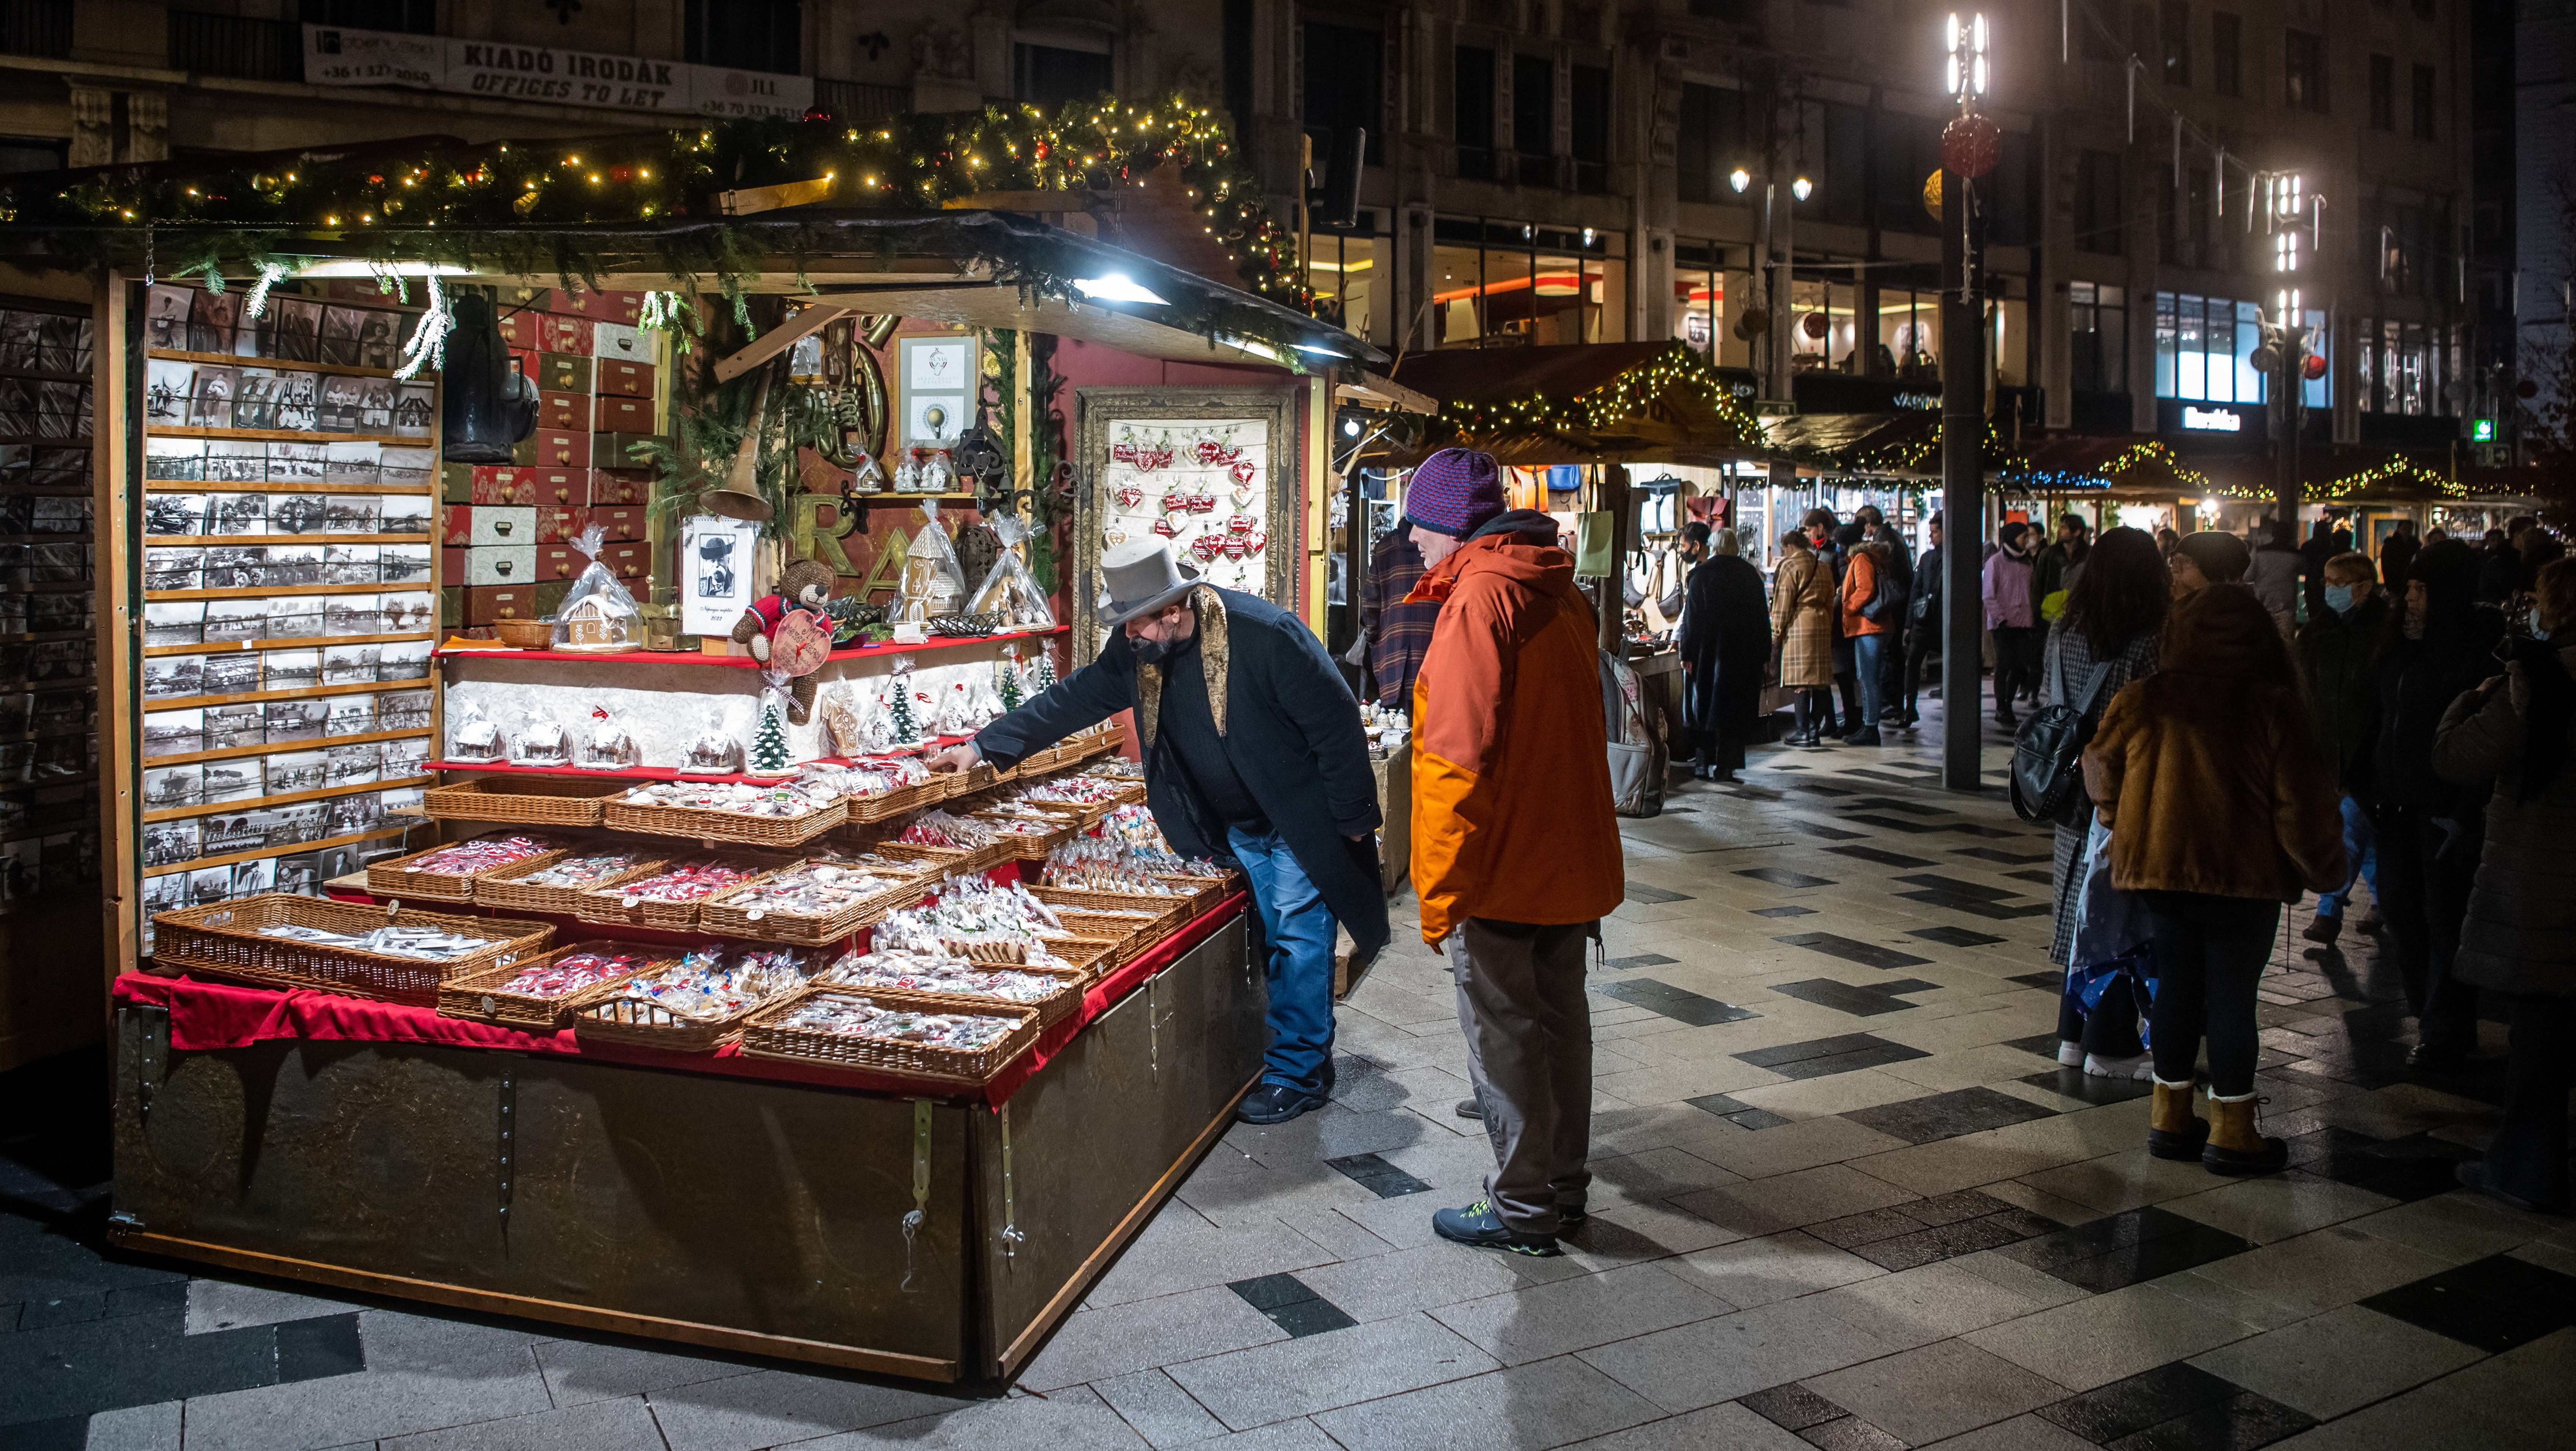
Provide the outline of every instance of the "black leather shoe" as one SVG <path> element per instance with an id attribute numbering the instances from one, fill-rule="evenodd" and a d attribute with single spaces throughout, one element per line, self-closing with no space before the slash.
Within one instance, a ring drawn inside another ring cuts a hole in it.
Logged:
<path id="1" fill-rule="evenodd" d="M 1271 1125 L 1287 1122 L 1325 1105 L 1326 1098 L 1287 1085 L 1263 1083 L 1247 1095 L 1236 1111 L 1236 1117 L 1243 1122 L 1259 1125 Z"/>

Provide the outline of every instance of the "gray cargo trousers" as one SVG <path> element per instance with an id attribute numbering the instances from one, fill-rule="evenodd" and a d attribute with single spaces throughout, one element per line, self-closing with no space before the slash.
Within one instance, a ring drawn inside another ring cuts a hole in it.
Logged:
<path id="1" fill-rule="evenodd" d="M 1592 1080 L 1592 1041 L 1584 984 L 1585 948 L 1598 924 L 1536 925 L 1470 917 L 1446 943 L 1475 1096 L 1494 1151 L 1498 1169 L 1487 1181 L 1487 1196 L 1504 1224 L 1518 1233 L 1557 1234 L 1560 1211 L 1581 1212 L 1591 1177 L 1587 1168 Z"/>

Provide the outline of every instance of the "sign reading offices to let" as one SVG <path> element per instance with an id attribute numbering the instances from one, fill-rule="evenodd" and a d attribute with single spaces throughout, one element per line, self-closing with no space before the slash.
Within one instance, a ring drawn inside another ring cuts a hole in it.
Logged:
<path id="1" fill-rule="evenodd" d="M 401 86 L 511 100 L 629 110 L 729 117 L 800 117 L 812 106 L 812 78 L 730 69 L 604 53 L 308 24 L 303 28 L 306 81 L 326 85 Z"/>

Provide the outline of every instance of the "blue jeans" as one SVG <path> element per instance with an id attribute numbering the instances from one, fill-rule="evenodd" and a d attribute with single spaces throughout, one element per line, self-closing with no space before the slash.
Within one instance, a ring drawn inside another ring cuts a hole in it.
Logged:
<path id="1" fill-rule="evenodd" d="M 1321 1095 L 1325 1090 L 1334 1030 L 1332 990 L 1336 920 L 1284 839 L 1274 831 L 1255 833 L 1236 827 L 1228 829 L 1228 841 L 1247 874 L 1266 942 L 1267 1020 L 1269 1039 L 1262 1081 Z"/>
<path id="2" fill-rule="evenodd" d="M 2319 896 L 2317 910 L 2318 917 L 2340 920 L 2348 904 L 2355 881 L 2365 879 L 2369 882 L 2375 898 L 2379 895 L 2379 876 L 2375 828 L 2363 806 L 2352 795 L 2342 797 L 2341 808 L 2344 825 L 2344 844 L 2349 865 L 2348 874 L 2341 887 Z"/>
<path id="3" fill-rule="evenodd" d="M 1884 685 L 1884 653 L 1888 635 L 1881 633 L 1852 636 L 1855 653 L 1855 671 L 1860 689 L 1862 722 L 1867 727 L 1877 727 L 1882 721 Z"/>

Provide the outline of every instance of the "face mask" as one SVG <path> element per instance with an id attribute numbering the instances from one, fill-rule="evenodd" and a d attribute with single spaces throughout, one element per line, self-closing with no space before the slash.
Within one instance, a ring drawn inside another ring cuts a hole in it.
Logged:
<path id="1" fill-rule="evenodd" d="M 2330 609 L 2339 614 L 2349 613 L 2355 606 L 2352 588 L 2348 586 L 2328 585 L 2323 592 L 2324 600 Z"/>
<path id="2" fill-rule="evenodd" d="M 2547 640 L 2551 633 L 2543 627 L 2541 614 L 2538 608 L 2534 607 L 2529 612 L 2528 621 L 2530 632 L 2533 638 L 2539 640 Z"/>

